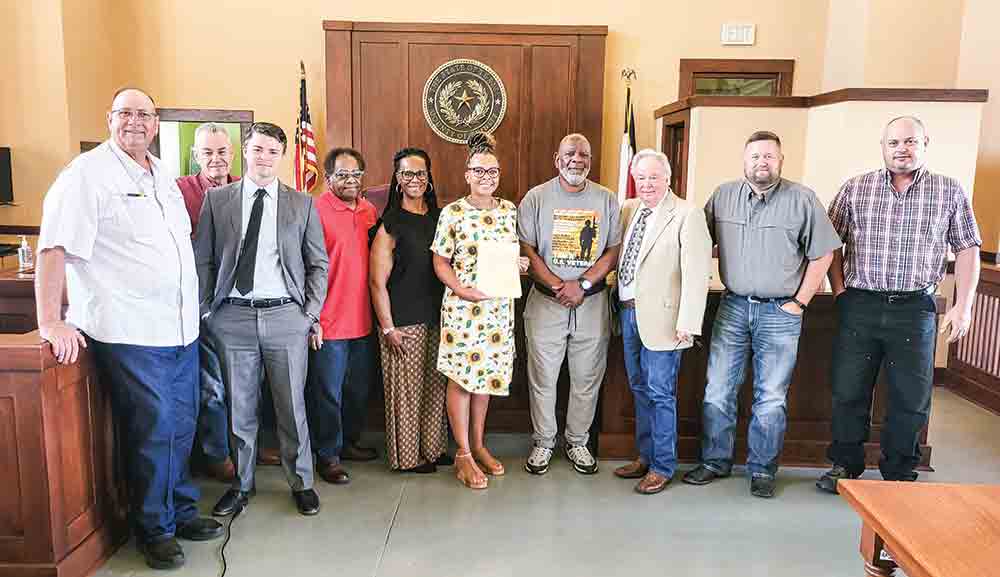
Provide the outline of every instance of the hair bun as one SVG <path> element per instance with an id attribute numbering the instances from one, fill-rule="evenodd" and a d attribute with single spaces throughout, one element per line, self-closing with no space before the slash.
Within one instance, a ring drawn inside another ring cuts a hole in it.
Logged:
<path id="1" fill-rule="evenodd" d="M 466 142 L 471 154 L 484 153 L 495 153 L 497 143 L 495 138 L 492 134 L 485 132 L 476 132 L 471 135 Z"/>

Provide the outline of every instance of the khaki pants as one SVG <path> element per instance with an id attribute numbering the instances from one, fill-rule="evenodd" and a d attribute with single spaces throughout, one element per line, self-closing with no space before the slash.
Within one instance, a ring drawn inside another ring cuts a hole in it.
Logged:
<path id="1" fill-rule="evenodd" d="M 530 407 L 535 444 L 554 449 L 557 434 L 556 407 L 557 382 L 563 360 L 568 355 L 570 382 L 565 435 L 567 443 L 574 445 L 586 445 L 589 439 L 589 431 L 595 415 L 599 389 L 605 373 L 610 332 L 607 290 L 587 297 L 575 310 L 564 307 L 556 300 L 532 288 L 525 305 L 524 320 L 528 355 L 527 364 Z"/>

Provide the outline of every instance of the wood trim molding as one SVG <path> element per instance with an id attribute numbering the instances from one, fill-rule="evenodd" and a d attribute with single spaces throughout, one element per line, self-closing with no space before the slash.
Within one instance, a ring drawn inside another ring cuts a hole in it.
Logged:
<path id="1" fill-rule="evenodd" d="M 986 102 L 990 92 L 985 89 L 916 89 L 894 88 L 849 88 L 812 96 L 738 97 L 714 96 L 694 96 L 685 98 L 658 108 L 654 112 L 654 119 L 682 110 L 705 106 L 722 107 L 779 107 L 808 108 L 851 101 L 896 101 L 919 102 Z"/>
<path id="2" fill-rule="evenodd" d="M 680 66 L 678 92 L 678 98 L 682 99 L 694 95 L 694 76 L 698 74 L 721 74 L 777 75 L 777 96 L 791 96 L 793 82 L 795 61 L 791 59 L 680 59 Z"/>
<path id="3" fill-rule="evenodd" d="M 581 36 L 608 36 L 608 26 L 511 25 L 501 24 L 490 24 L 416 23 L 377 22 L 323 21 L 323 30 L 332 31 L 404 32 L 439 33 L 496 33 L 536 35 L 560 35 L 573 34 Z"/>
<path id="4" fill-rule="evenodd" d="M 195 109 L 163 108 L 158 108 L 157 113 L 161 121 L 210 122 L 248 123 L 252 123 L 254 114 L 252 110 Z"/>
<path id="5" fill-rule="evenodd" d="M 0 235 L 8 235 L 15 236 L 19 235 L 34 236 L 40 236 L 40 226 L 4 225 L 0 225 Z"/>

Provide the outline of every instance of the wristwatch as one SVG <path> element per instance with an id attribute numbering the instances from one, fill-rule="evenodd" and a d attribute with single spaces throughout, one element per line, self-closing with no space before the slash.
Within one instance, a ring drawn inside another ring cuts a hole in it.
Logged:
<path id="1" fill-rule="evenodd" d="M 793 302 L 798 306 L 799 306 L 802 311 L 804 311 L 807 309 L 807 305 L 803 303 L 793 296 L 790 301 Z"/>
<path id="2" fill-rule="evenodd" d="M 585 278 L 581 278 L 579 282 L 580 285 L 583 290 L 586 291 L 590 290 L 593 286 L 592 282 Z"/>

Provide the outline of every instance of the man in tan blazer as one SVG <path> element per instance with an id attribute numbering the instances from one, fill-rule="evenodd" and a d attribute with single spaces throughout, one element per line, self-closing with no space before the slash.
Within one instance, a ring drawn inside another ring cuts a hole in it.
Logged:
<path id="1" fill-rule="evenodd" d="M 625 202 L 622 209 L 623 242 L 618 269 L 618 296 L 621 306 L 621 319 L 626 368 L 634 398 L 638 459 L 615 470 L 616 475 L 623 478 L 641 478 L 634 490 L 642 494 L 654 494 L 664 490 L 676 470 L 676 384 L 682 350 L 692 346 L 694 337 L 700 335 L 706 303 L 711 267 L 711 242 L 703 210 L 673 194 L 669 187 L 671 171 L 667 157 L 659 152 L 647 149 L 636 154 L 630 167 L 639 197 Z"/>

